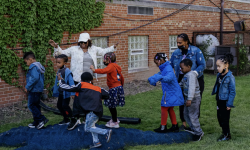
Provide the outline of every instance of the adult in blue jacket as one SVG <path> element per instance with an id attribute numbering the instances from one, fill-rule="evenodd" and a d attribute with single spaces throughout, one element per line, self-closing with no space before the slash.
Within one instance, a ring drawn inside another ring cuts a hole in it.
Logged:
<path id="1" fill-rule="evenodd" d="M 179 131 L 178 125 L 176 120 L 176 116 L 174 110 L 174 106 L 180 106 L 184 104 L 184 100 L 181 89 L 175 77 L 174 72 L 169 62 L 165 53 L 157 53 L 154 59 L 154 61 L 159 68 L 160 72 L 150 77 L 148 80 L 150 84 L 155 86 L 158 81 L 160 81 L 162 85 L 163 97 L 162 95 L 161 106 L 161 126 L 153 131 L 163 133 L 168 132 L 174 132 Z M 169 129 L 167 129 L 167 125 L 168 111 L 169 113 L 172 124 L 172 127 Z"/>
<path id="2" fill-rule="evenodd" d="M 175 71 L 175 75 L 178 80 L 179 83 L 185 75 L 181 72 L 180 66 L 180 62 L 184 59 L 188 59 L 192 60 L 193 64 L 192 68 L 190 69 L 193 70 L 197 75 L 201 93 L 201 97 L 202 99 L 202 94 L 204 90 L 204 79 L 203 72 L 205 68 L 205 64 L 206 64 L 202 51 L 198 48 L 192 45 L 189 39 L 187 34 L 183 33 L 177 36 L 177 43 L 178 49 L 174 51 L 171 57 L 170 62 L 171 60 L 171 65 L 174 69 Z M 180 109 L 180 117 L 183 123 L 183 125 L 181 128 L 182 130 L 185 126 L 186 128 L 186 122 L 184 118 L 183 112 L 184 110 L 184 106 L 180 106 L 179 111 Z M 200 117 L 200 112 L 199 115 Z"/>

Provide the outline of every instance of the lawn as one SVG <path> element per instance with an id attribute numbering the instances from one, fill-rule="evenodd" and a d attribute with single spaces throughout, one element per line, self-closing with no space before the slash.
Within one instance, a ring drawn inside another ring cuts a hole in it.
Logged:
<path id="1" fill-rule="evenodd" d="M 250 114 L 248 110 L 250 107 L 250 103 L 248 100 L 250 96 L 250 75 L 246 76 L 236 77 L 236 89 L 237 95 L 234 104 L 236 107 L 232 109 L 231 114 L 230 124 L 232 137 L 232 140 L 227 142 L 216 142 L 217 137 L 221 134 L 221 129 L 219 126 L 216 116 L 216 103 L 215 96 L 211 96 L 212 89 L 215 82 L 216 76 L 214 75 L 209 75 L 205 74 L 205 89 L 201 105 L 201 116 L 200 120 L 201 126 L 205 134 L 203 138 L 200 142 L 192 142 L 185 144 L 159 145 L 154 145 L 146 146 L 140 145 L 132 147 L 128 146 L 124 149 L 137 149 L 150 150 L 173 149 L 177 150 L 190 149 L 194 150 L 207 149 L 225 149 L 229 150 L 242 149 L 249 149 L 250 143 L 250 133 L 249 129 L 250 123 Z M 139 129 L 145 131 L 150 130 L 152 131 L 160 125 L 161 112 L 160 109 L 160 102 L 162 94 L 161 90 L 156 90 L 142 93 L 132 96 L 126 96 L 126 104 L 123 108 L 118 108 L 118 116 L 125 117 L 137 117 L 141 118 L 142 122 L 141 124 L 135 125 L 120 124 L 121 127 L 132 128 Z M 11 129 L 12 128 L 20 126 L 25 126 L 30 123 L 33 119 L 28 119 L 18 123 L 7 124 L 0 126 L 0 133 Z M 55 124 L 59 122 L 62 118 L 52 113 L 46 113 L 45 116 L 50 120 L 47 124 Z M 177 106 L 175 109 L 177 119 L 180 126 L 181 122 L 179 118 L 179 111 Z M 107 108 L 104 108 L 104 115 L 110 115 Z M 0 150 L 9 150 L 13 148 L 0 147 Z M 172 124 L 168 118 L 168 128 Z M 105 122 L 98 122 L 101 124 L 105 124 Z"/>

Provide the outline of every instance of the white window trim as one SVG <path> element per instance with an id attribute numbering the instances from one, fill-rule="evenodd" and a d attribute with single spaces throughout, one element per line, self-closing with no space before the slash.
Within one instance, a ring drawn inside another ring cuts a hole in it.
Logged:
<path id="1" fill-rule="evenodd" d="M 154 7 L 142 6 L 131 5 L 127 5 L 127 15 L 139 15 L 150 16 L 154 16 Z M 153 14 L 152 15 L 150 14 L 130 14 L 128 11 L 128 6 L 141 7 L 153 8 Z"/>
<path id="2" fill-rule="evenodd" d="M 229 1 L 233 1 L 243 3 L 250 3 L 250 1 L 248 0 L 226 0 Z"/>
<path id="3" fill-rule="evenodd" d="M 130 69 L 129 68 L 128 73 L 134 73 L 139 72 L 148 71 L 149 70 L 148 66 L 147 68 L 142 68 L 134 69 Z"/>
<path id="4" fill-rule="evenodd" d="M 169 35 L 169 54 L 168 58 L 170 61 L 171 56 L 171 52 L 174 52 L 177 48 L 178 49 L 177 45 L 176 43 L 176 47 L 171 47 L 171 46 L 170 42 L 171 44 L 170 37 L 172 36 L 176 36 L 177 39 L 177 35 Z M 175 49 L 175 50 L 171 50 L 171 49 Z"/>

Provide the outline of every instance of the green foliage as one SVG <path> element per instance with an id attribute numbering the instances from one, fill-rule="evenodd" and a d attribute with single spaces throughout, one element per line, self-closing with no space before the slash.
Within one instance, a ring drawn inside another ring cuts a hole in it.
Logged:
<path id="1" fill-rule="evenodd" d="M 240 44 L 239 51 L 239 62 L 238 67 L 240 75 L 241 74 L 245 74 L 246 72 L 247 65 L 249 65 L 248 56 L 248 51 L 246 45 Z"/>
<path id="2" fill-rule="evenodd" d="M 23 52 L 33 51 L 35 53 L 37 61 L 46 67 L 45 79 L 46 78 L 45 84 L 47 88 L 51 88 L 53 85 L 55 74 L 53 68 L 53 64 L 51 60 L 46 61 L 46 57 L 49 53 L 51 47 L 48 43 L 49 39 L 52 39 L 58 43 L 59 43 L 63 37 L 63 32 L 68 30 L 70 34 L 69 39 L 72 33 L 77 33 L 97 27 L 101 25 L 103 17 L 103 13 L 105 8 L 105 2 L 95 2 L 95 0 L 79 0 L 75 1 L 65 0 L 44 0 L 40 1 L 30 0 L 1 0 L 0 3 L 0 49 L 1 53 L 0 68 L 1 68 L 0 73 L 1 78 L 11 85 L 18 85 L 18 82 L 12 82 L 12 79 L 18 79 L 18 75 L 16 73 L 18 64 L 21 64 L 24 70 L 28 69 L 24 62 L 19 60 L 13 51 L 5 48 L 8 46 L 15 47 L 18 42 L 24 47 Z"/>
<path id="3" fill-rule="evenodd" d="M 209 59 L 209 51 L 208 53 L 207 49 L 212 43 L 212 38 L 210 38 L 210 35 L 208 39 L 205 40 L 207 41 L 203 41 L 201 45 L 200 44 L 199 48 L 202 52 L 206 61 Z"/>

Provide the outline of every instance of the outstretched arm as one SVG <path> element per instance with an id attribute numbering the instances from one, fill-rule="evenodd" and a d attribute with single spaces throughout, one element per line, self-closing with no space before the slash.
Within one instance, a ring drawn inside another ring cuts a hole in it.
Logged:
<path id="1" fill-rule="evenodd" d="M 60 54 L 64 54 L 68 56 L 69 58 L 71 56 L 71 52 L 73 48 L 73 47 L 68 48 L 64 50 L 61 49 L 60 46 L 57 46 L 59 45 L 52 40 L 49 40 L 49 44 L 54 47 L 54 51 L 53 55 L 54 57 L 60 55 Z"/>

